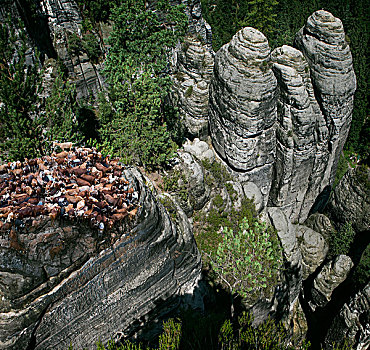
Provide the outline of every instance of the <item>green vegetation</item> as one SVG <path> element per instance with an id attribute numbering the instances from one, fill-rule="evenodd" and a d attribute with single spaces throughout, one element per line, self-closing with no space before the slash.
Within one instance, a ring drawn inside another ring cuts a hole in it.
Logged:
<path id="1" fill-rule="evenodd" d="M 252 296 L 260 297 L 266 289 L 273 287 L 276 284 L 279 270 L 282 265 L 282 259 L 281 248 L 276 234 L 270 234 L 266 224 L 255 221 L 251 226 L 245 217 L 241 223 L 237 232 L 235 232 L 231 229 L 224 228 L 221 241 L 218 245 L 217 250 L 214 257 L 209 255 L 212 267 L 217 276 L 228 289 L 232 297 L 237 294 L 244 298 Z M 231 314 L 233 317 L 233 298 L 232 298 L 231 307 Z"/>
<path id="2" fill-rule="evenodd" d="M 102 148 L 116 156 L 122 157 L 125 162 L 154 167 L 164 164 L 171 158 L 176 147 L 175 142 L 178 138 L 177 114 L 175 110 L 165 106 L 164 102 L 169 92 L 171 84 L 168 76 L 163 74 L 166 69 L 168 54 L 185 32 L 187 20 L 182 6 L 171 6 L 168 0 L 161 0 L 156 3 L 156 10 L 149 8 L 146 3 L 131 0 L 123 2 L 117 7 L 112 10 L 114 22 L 113 30 L 110 37 L 111 48 L 105 64 L 105 74 L 110 85 L 109 96 L 109 101 L 103 102 L 103 109 L 99 108 L 99 115 L 101 126 Z M 112 108 L 106 107 L 109 102 Z"/>
<path id="3" fill-rule="evenodd" d="M 273 32 L 273 30 L 276 20 L 277 14 L 276 7 L 278 3 L 277 0 L 247 0 L 243 1 L 237 0 L 202 0 L 203 15 L 211 26 L 213 34 L 213 47 L 216 52 L 222 45 L 228 42 L 237 31 L 246 26 L 255 27 L 267 35 Z"/>
<path id="4" fill-rule="evenodd" d="M 370 279 L 370 244 L 368 244 L 361 256 L 359 263 L 356 267 L 354 272 L 354 276 L 353 280 L 355 281 L 356 286 L 358 289 L 363 288 Z"/>
<path id="5" fill-rule="evenodd" d="M 51 140 L 81 142 L 90 136 L 84 133 L 83 125 L 86 117 L 76 99 L 75 86 L 66 80 L 60 64 L 56 61 L 50 60 L 49 63 L 54 64 L 57 71 L 55 79 L 48 96 L 44 100 L 40 95 L 43 89 L 42 82 L 43 70 L 37 66 L 38 57 L 33 57 L 35 65 L 28 65 L 26 61 L 26 42 L 23 31 L 13 28 L 7 24 L 1 24 L 0 29 L 0 47 L 4 49 L 0 61 L 0 102 L 3 104 L 0 109 L 0 123 L 1 127 L 0 138 L 0 147 L 3 157 L 8 160 L 21 160 L 25 158 L 33 158 L 50 152 Z"/>
<path id="6" fill-rule="evenodd" d="M 333 232 L 330 238 L 328 257 L 331 258 L 338 255 L 347 255 L 355 236 L 355 232 L 354 231 L 351 223 L 347 222 L 341 228 L 338 232 Z"/>

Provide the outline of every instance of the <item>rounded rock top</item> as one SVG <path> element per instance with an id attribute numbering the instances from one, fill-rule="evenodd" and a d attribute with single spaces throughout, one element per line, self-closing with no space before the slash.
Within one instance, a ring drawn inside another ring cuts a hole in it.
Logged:
<path id="1" fill-rule="evenodd" d="M 343 25 L 340 19 L 333 16 L 330 12 L 323 10 L 318 10 L 311 15 L 308 19 L 305 28 L 307 31 L 316 36 L 321 40 L 329 44 L 338 44 L 342 43 L 345 39 L 345 35 Z"/>

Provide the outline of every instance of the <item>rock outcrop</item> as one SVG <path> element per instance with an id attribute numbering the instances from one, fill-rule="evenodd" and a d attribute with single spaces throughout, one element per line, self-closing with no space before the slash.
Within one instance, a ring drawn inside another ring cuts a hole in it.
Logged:
<path id="1" fill-rule="evenodd" d="M 305 226 L 301 225 L 295 225 L 296 230 L 296 234 L 302 256 L 302 265 L 303 279 L 305 279 L 317 269 L 324 260 L 329 248 L 328 244 L 322 235 L 315 231 Z"/>
<path id="2" fill-rule="evenodd" d="M 41 2 L 42 10 L 42 14 L 47 17 L 50 30 L 50 35 L 53 41 L 53 45 L 58 57 L 64 63 L 68 70 L 69 76 L 75 80 L 77 92 L 79 98 L 87 97 L 92 93 L 96 95 L 102 88 L 104 81 L 100 73 L 102 68 L 101 64 L 96 64 L 92 63 L 86 54 L 82 52 L 74 55 L 69 48 L 71 44 L 71 38 L 75 35 L 81 38 L 81 31 L 80 26 L 83 20 L 78 7 L 74 0 L 64 0 L 60 1 L 52 0 L 44 0 Z M 98 43 L 101 39 L 97 32 L 93 35 Z"/>
<path id="3" fill-rule="evenodd" d="M 353 265 L 351 258 L 345 255 L 339 255 L 339 256 L 325 265 L 315 279 L 314 278 L 313 287 L 311 291 L 313 304 L 312 302 L 310 306 L 314 308 L 317 306 L 324 307 L 330 300 L 334 289 L 338 287 L 347 277 Z"/>
<path id="4" fill-rule="evenodd" d="M 330 327 L 325 339 L 326 349 L 333 349 L 333 343 L 340 346 L 347 340 L 347 345 L 356 350 L 364 350 L 369 348 L 370 344 L 370 284 L 368 283 L 363 290 L 359 292 L 347 303 L 343 306 L 339 313 L 334 319 L 333 323 Z"/>
<path id="5" fill-rule="evenodd" d="M 273 63 L 273 70 L 278 80 L 277 125 L 276 137 L 277 141 L 273 181 L 269 197 L 269 201 L 272 205 L 281 207 L 292 222 L 302 222 L 307 216 L 317 196 L 328 183 L 328 177 L 325 172 L 329 153 L 327 146 L 326 136 L 328 132 L 323 115 L 315 98 L 310 76 L 308 63 L 301 52 L 289 46 L 284 46 L 274 50 L 271 55 Z"/>
<path id="6" fill-rule="evenodd" d="M 328 211 L 334 222 L 340 224 L 344 224 L 347 222 L 351 222 L 354 229 L 358 232 L 364 232 L 370 230 L 370 172 L 369 168 L 360 166 L 355 169 L 348 170 L 334 190 L 328 205 Z"/>
<path id="7" fill-rule="evenodd" d="M 172 77 L 174 84 L 173 103 L 179 107 L 181 120 L 189 135 L 204 138 L 208 135 L 208 112 L 209 86 L 213 70 L 214 59 L 212 54 L 204 43 L 196 35 L 188 35 L 185 39 L 177 53 L 177 61 L 175 69 L 176 73 Z"/>
<path id="8" fill-rule="evenodd" d="M 213 144 L 220 157 L 233 169 L 244 174 L 246 181 L 250 181 L 257 185 L 261 192 L 267 195 L 271 186 L 273 161 L 275 153 L 276 89 L 276 79 L 270 68 L 270 49 L 266 37 L 260 32 L 254 28 L 246 27 L 235 34 L 230 43 L 226 44 L 216 53 L 214 73 L 210 88 L 209 126 Z M 266 195 L 264 201 L 268 200 Z"/>
<path id="9" fill-rule="evenodd" d="M 295 39 L 295 44 L 299 50 L 301 50 L 308 62 L 310 69 L 310 73 L 316 96 L 318 102 L 325 119 L 328 130 L 328 149 L 330 153 L 325 172 L 328 174 L 328 184 L 332 184 L 334 179 L 338 160 L 349 131 L 350 123 L 352 119 L 353 99 L 356 86 L 356 79 L 352 63 L 352 57 L 349 46 L 346 40 L 342 22 L 327 11 L 319 10 L 312 14 L 308 19 L 306 24 L 298 33 Z"/>
<path id="10" fill-rule="evenodd" d="M 191 299 L 200 277 L 200 257 L 193 238 L 191 227 L 184 213 L 178 216 L 180 224 L 176 226 L 162 206 L 144 184 L 145 180 L 137 170 L 133 168 L 124 171 L 124 175 L 139 194 L 139 209 L 134 218 L 125 220 L 113 228 L 108 235 L 92 229 L 81 222 L 58 221 L 46 220 L 42 227 L 32 227 L 32 232 L 17 231 L 10 235 L 8 231 L 1 231 L 1 256 L 0 277 L 1 281 L 0 328 L 0 349 L 26 349 L 30 342 L 34 343 L 35 349 L 68 348 L 71 341 L 77 347 L 94 348 L 99 337 L 103 342 L 134 334 L 143 322 L 151 322 L 179 306 L 182 297 L 189 293 Z"/>

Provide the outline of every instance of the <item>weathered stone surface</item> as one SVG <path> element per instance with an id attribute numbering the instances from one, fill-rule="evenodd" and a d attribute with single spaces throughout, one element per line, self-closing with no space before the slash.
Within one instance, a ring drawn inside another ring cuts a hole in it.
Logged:
<path id="1" fill-rule="evenodd" d="M 326 349 L 332 349 L 332 344 L 334 343 L 339 346 L 343 344 L 346 339 L 349 343 L 348 345 L 353 349 L 360 350 L 368 349 L 370 345 L 370 283 L 368 283 L 363 290 L 359 292 L 347 303 L 343 306 L 339 313 L 334 319 L 333 323 L 330 327 L 325 339 Z"/>
<path id="2" fill-rule="evenodd" d="M 196 137 L 192 143 L 189 139 L 183 146 L 183 148 L 186 152 L 190 153 L 197 158 L 202 161 L 205 160 L 205 161 L 209 161 L 211 164 L 215 159 L 215 155 L 213 149 L 211 149 L 207 143 L 207 142 L 200 140 Z"/>
<path id="3" fill-rule="evenodd" d="M 272 225 L 276 228 L 283 250 L 284 257 L 287 263 L 286 273 L 289 297 L 289 309 L 291 310 L 300 292 L 302 285 L 302 257 L 295 231 L 295 227 L 291 223 L 285 214 L 284 211 L 276 207 L 267 207 L 267 213 Z"/>
<path id="4" fill-rule="evenodd" d="M 345 255 L 339 255 L 338 257 L 331 261 L 326 264 L 322 269 L 314 281 L 312 290 L 311 290 L 313 302 L 315 305 L 322 307 L 326 305 L 330 301 L 332 293 L 347 277 L 353 265 L 351 258 Z"/>
<path id="5" fill-rule="evenodd" d="M 331 235 L 335 230 L 329 218 L 323 214 L 319 213 L 315 213 L 315 214 L 310 215 L 308 219 L 305 221 L 304 225 L 312 229 L 317 232 L 318 232 L 328 241 Z"/>
<path id="6" fill-rule="evenodd" d="M 270 51 L 267 40 L 264 35 L 254 28 L 246 27 L 235 34 L 230 43 L 226 44 L 216 53 L 214 73 L 210 88 L 210 100 L 209 123 L 213 145 L 220 156 L 226 163 L 237 171 L 246 174 L 251 182 L 255 183 L 264 195 L 264 203 L 270 188 L 275 149 L 276 93 L 276 79 L 270 67 L 269 59 Z"/>
<path id="7" fill-rule="evenodd" d="M 171 0 L 170 2 L 175 5 L 183 4 L 185 8 L 185 12 L 188 16 L 189 20 L 188 29 L 189 33 L 200 36 L 207 45 L 210 50 L 212 45 L 211 40 L 212 42 L 212 33 L 210 25 L 209 25 L 202 16 L 201 0 L 194 0 L 190 1 L 186 0 Z"/>
<path id="8" fill-rule="evenodd" d="M 48 19 L 50 31 L 53 39 L 53 44 L 58 57 L 61 59 L 68 69 L 70 77 L 76 81 L 77 95 L 79 98 L 86 97 L 91 93 L 95 94 L 101 90 L 104 83 L 103 78 L 100 73 L 101 68 L 100 64 L 93 64 L 88 58 L 86 54 L 81 54 L 77 56 L 71 56 L 68 50 L 68 38 L 73 34 L 81 35 L 80 26 L 82 22 L 82 18 L 75 0 L 64 0 L 60 1 L 52 0 L 44 0 L 41 2 L 43 13 Z M 100 41 L 99 34 L 95 34 L 97 40 Z"/>
<path id="9" fill-rule="evenodd" d="M 295 40 L 295 44 L 302 52 L 309 63 L 311 78 L 321 110 L 325 118 L 328 131 L 329 150 L 330 154 L 326 167 L 326 171 L 329 175 L 329 183 L 332 184 L 335 174 L 338 160 L 349 131 L 350 123 L 352 118 L 353 98 L 356 87 L 356 79 L 352 63 L 352 57 L 349 46 L 345 39 L 345 35 L 342 22 L 327 11 L 319 10 L 312 14 L 308 19 L 305 27 L 300 30 L 296 36 Z"/>
<path id="10" fill-rule="evenodd" d="M 305 280 L 309 275 L 315 271 L 318 266 L 322 263 L 326 256 L 329 247 L 323 236 L 317 232 L 305 226 L 301 225 L 294 225 L 296 229 L 296 235 L 299 245 L 300 250 L 302 255 L 302 265 L 303 279 Z"/>
<path id="11" fill-rule="evenodd" d="M 200 276 L 200 258 L 192 234 L 191 227 L 184 214 L 180 214 L 180 223 L 176 226 L 171 220 L 161 204 L 157 202 L 151 193 L 144 185 L 144 180 L 136 169 L 125 170 L 125 176 L 140 193 L 140 208 L 135 218 L 124 222 L 107 236 L 102 237 L 81 224 L 73 225 L 66 223 L 46 221 L 45 226 L 37 227 L 27 236 L 18 234 L 19 243 L 24 245 L 24 249 L 18 252 L 9 247 L 9 237 L 1 236 L 1 281 L 11 281 L 11 287 L 15 294 L 1 292 L 0 335 L 0 349 L 26 349 L 29 343 L 31 334 L 35 335 L 35 349 L 68 348 L 71 341 L 77 347 L 95 348 L 96 341 L 100 338 L 105 343 L 112 337 L 116 339 L 124 335 L 129 335 L 136 331 L 141 322 L 150 322 L 179 306 L 180 297 L 186 294 L 193 294 Z M 22 284 L 28 288 L 22 291 L 19 286 Z"/>
<path id="12" fill-rule="evenodd" d="M 350 169 L 344 176 L 334 190 L 328 205 L 328 211 L 335 222 L 343 224 L 347 222 L 351 222 L 354 229 L 358 232 L 366 231 L 370 229 L 370 170 L 366 167 L 358 167 L 355 169 Z"/>
<path id="13" fill-rule="evenodd" d="M 209 86 L 213 69 L 214 59 L 206 44 L 202 43 L 197 36 L 189 35 L 185 39 L 181 47 L 177 52 L 177 61 L 175 69 L 175 73 L 172 77 L 174 84 L 173 99 L 173 103 L 179 107 L 180 111 L 180 115 L 186 130 L 190 135 L 205 138 L 208 133 L 208 112 Z"/>
<path id="14" fill-rule="evenodd" d="M 325 172 L 329 152 L 327 148 L 326 136 L 328 132 L 325 121 L 315 97 L 310 77 L 308 63 L 301 52 L 289 46 L 283 46 L 274 50 L 271 55 L 273 63 L 273 70 L 277 78 L 279 91 L 277 105 L 276 156 L 273 181 L 269 197 L 271 205 L 282 207 L 292 222 L 302 222 L 306 219 L 316 197 L 328 183 L 328 177 Z"/>
<path id="15" fill-rule="evenodd" d="M 189 218 L 194 210 L 198 210 L 202 208 L 208 200 L 210 195 L 209 190 L 204 180 L 204 173 L 201 164 L 189 152 L 178 152 L 178 162 L 173 169 L 175 171 L 170 175 L 178 179 L 175 188 L 171 189 L 178 202 Z"/>

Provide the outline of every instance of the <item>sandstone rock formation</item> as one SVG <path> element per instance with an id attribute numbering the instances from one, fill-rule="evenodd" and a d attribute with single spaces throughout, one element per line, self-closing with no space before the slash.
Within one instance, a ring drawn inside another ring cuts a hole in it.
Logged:
<path id="1" fill-rule="evenodd" d="M 174 84 L 173 103 L 179 107 L 181 120 L 187 131 L 190 135 L 205 138 L 208 133 L 208 113 L 209 85 L 213 71 L 214 60 L 212 54 L 209 50 L 206 45 L 202 43 L 198 37 L 194 35 L 188 35 L 185 39 L 177 53 L 177 61 L 175 69 L 176 73 L 172 77 Z"/>
<path id="2" fill-rule="evenodd" d="M 370 229 L 370 172 L 369 168 L 363 167 L 356 167 L 358 168 L 348 170 L 335 189 L 328 204 L 328 211 L 335 222 L 342 224 L 347 222 L 351 222 L 354 229 L 358 232 L 364 232 Z"/>
<path id="3" fill-rule="evenodd" d="M 86 97 L 91 93 L 95 94 L 101 90 L 104 83 L 103 78 L 100 73 L 102 66 L 99 64 L 93 64 L 85 53 L 81 53 L 77 55 L 71 55 L 68 49 L 70 44 L 70 37 L 75 34 L 81 36 L 80 26 L 82 22 L 82 17 L 75 0 L 64 0 L 60 1 L 50 0 L 43 0 L 41 3 L 43 15 L 47 17 L 50 30 L 50 34 L 53 40 L 53 45 L 58 56 L 68 68 L 69 74 L 76 82 L 77 93 L 79 98 Z M 96 32 L 95 37 L 99 42 L 100 38 Z"/>
<path id="4" fill-rule="evenodd" d="M 303 279 L 305 279 L 312 273 L 317 269 L 324 260 L 328 251 L 329 247 L 323 236 L 317 232 L 305 226 L 301 225 L 295 225 L 296 230 L 296 234 L 302 256 L 302 265 Z"/>
<path id="5" fill-rule="evenodd" d="M 0 277 L 2 282 L 0 312 L 0 349 L 26 349 L 31 340 L 35 345 L 35 349 L 67 348 L 71 342 L 78 347 L 93 348 L 99 338 L 104 342 L 133 334 L 142 323 L 152 321 L 178 307 L 181 297 L 187 294 L 193 295 L 200 276 L 200 257 L 193 238 L 191 227 L 184 214 L 179 215 L 181 224 L 176 226 L 170 219 L 163 207 L 154 197 L 144 184 L 145 180 L 136 169 L 126 169 L 125 176 L 139 194 L 139 210 L 133 220 L 126 220 L 114 227 L 108 235 L 102 235 L 80 222 L 58 221 L 47 221 L 42 227 L 32 228 L 32 232 L 16 231 L 15 237 L 4 230 L 1 234 L 1 256 Z M 20 249 L 13 244 L 16 239 Z M 124 316 L 116 310 L 124 310 Z"/>
<path id="6" fill-rule="evenodd" d="M 339 255 L 339 256 L 325 265 L 315 279 L 313 283 L 313 287 L 311 291 L 312 295 L 313 302 L 312 306 L 315 307 L 316 305 L 322 307 L 326 305 L 330 301 L 332 292 L 340 285 L 347 277 L 353 265 L 351 258 L 345 255 Z"/>
<path id="7" fill-rule="evenodd" d="M 325 171 L 328 160 L 328 153 L 326 138 L 328 132 L 325 121 L 315 97 L 310 77 L 308 64 L 301 52 L 289 46 L 284 46 L 274 50 L 271 55 L 273 63 L 273 70 L 277 78 L 278 84 L 277 127 L 276 136 L 277 142 L 273 181 L 269 197 L 269 201 L 272 205 L 282 207 L 292 222 L 302 222 L 307 216 L 317 196 L 329 181 Z"/>
<path id="8" fill-rule="evenodd" d="M 295 39 L 295 44 L 306 58 L 309 64 L 311 77 L 319 105 L 324 116 L 328 130 L 328 149 L 330 153 L 325 172 L 329 174 L 328 183 L 332 184 L 335 174 L 338 160 L 349 131 L 350 122 L 352 118 L 353 98 L 356 87 L 356 79 L 352 63 L 352 57 L 349 46 L 346 40 L 342 22 L 327 11 L 319 10 L 309 17 L 305 26 L 298 33 Z"/>
<path id="9" fill-rule="evenodd" d="M 244 175 L 244 182 L 251 181 L 257 186 L 264 196 L 264 202 L 266 202 L 272 179 L 272 169 L 275 151 L 276 91 L 276 79 L 270 68 L 269 58 L 270 50 L 266 37 L 256 29 L 248 27 L 241 30 L 232 38 L 231 42 L 225 45 L 216 53 L 214 73 L 210 88 L 210 99 L 209 124 L 213 145 L 220 156 L 230 167 Z"/>
<path id="10" fill-rule="evenodd" d="M 370 283 L 368 283 L 363 290 L 357 293 L 349 302 L 344 305 L 330 327 L 325 339 L 326 348 L 331 349 L 334 342 L 335 344 L 341 346 L 346 340 L 351 349 L 362 350 L 369 349 L 370 343 Z"/>
<path id="11" fill-rule="evenodd" d="M 319 213 L 315 213 L 315 214 L 310 215 L 308 219 L 305 221 L 304 225 L 312 229 L 317 232 L 319 232 L 328 242 L 330 237 L 335 231 L 335 230 L 329 218 L 323 214 Z"/>

